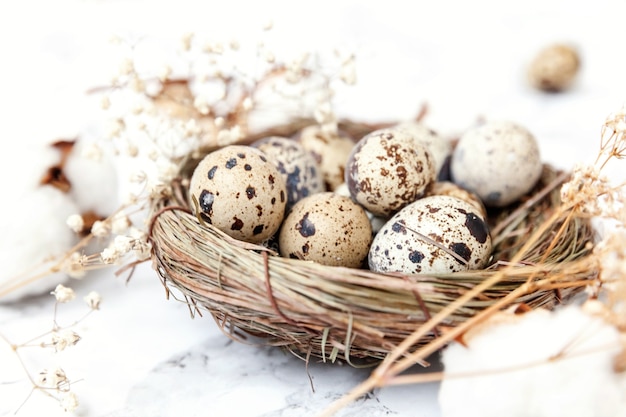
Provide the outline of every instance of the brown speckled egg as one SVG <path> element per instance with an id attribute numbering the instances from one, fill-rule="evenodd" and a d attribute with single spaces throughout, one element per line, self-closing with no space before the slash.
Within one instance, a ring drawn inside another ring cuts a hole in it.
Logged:
<path id="1" fill-rule="evenodd" d="M 320 167 L 324 180 L 326 191 L 332 191 L 344 182 L 344 171 L 348 157 L 355 143 L 349 136 L 341 133 L 334 134 L 325 132 L 317 125 L 314 125 L 303 128 L 299 133 L 297 139 L 308 152 L 312 153 Z"/>
<path id="2" fill-rule="evenodd" d="M 491 240 L 487 225 L 471 204 L 451 196 L 429 196 L 418 200 L 399 211 L 386 223 L 373 240 L 368 259 L 370 269 L 377 272 L 392 272 L 432 274 L 446 273 L 483 268 L 491 256 Z"/>
<path id="3" fill-rule="evenodd" d="M 195 200 L 202 219 L 236 239 L 255 243 L 259 243 L 269 238 L 278 231 L 284 216 L 287 199 L 285 182 L 277 169 L 260 150 L 248 146 L 230 145 L 206 155 L 195 169 L 190 182 L 190 197 L 192 201 L 192 208 L 196 208 Z"/>
<path id="4" fill-rule="evenodd" d="M 485 207 L 480 198 L 474 193 L 459 186 L 452 182 L 446 181 L 436 181 L 427 189 L 426 196 L 437 195 L 445 195 L 458 198 L 474 206 L 477 211 L 477 214 L 481 215 L 485 220 L 487 216 L 487 212 Z"/>
<path id="5" fill-rule="evenodd" d="M 515 123 L 507 121 L 491 121 L 469 130 L 462 135 L 455 148 L 451 161 L 451 173 L 453 182 L 477 194 L 486 206 L 497 207 L 505 206 L 518 200 L 531 190 L 541 176 L 543 165 L 540 155 L 538 143 L 533 135 L 525 128 Z"/>
<path id="6" fill-rule="evenodd" d="M 574 47 L 562 44 L 556 44 L 545 47 L 537 54 L 532 61 L 528 69 L 528 76 L 531 83 L 535 88 L 548 92 L 559 92 L 568 88 L 572 85 L 580 69 L 580 58 L 578 52 Z"/>
<path id="7" fill-rule="evenodd" d="M 286 210 L 289 211 L 294 204 L 301 199 L 315 193 L 325 191 L 325 187 L 320 168 L 312 154 L 305 150 L 301 144 L 291 139 L 277 136 L 271 136 L 259 140 L 250 145 L 263 151 L 271 162 L 273 162 L 285 180 L 287 191 L 287 205 Z"/>
<path id="8" fill-rule="evenodd" d="M 403 130 L 393 129 L 382 129 L 370 133 L 364 137 L 356 144 L 347 161 L 345 179 L 352 198 L 376 216 L 388 217 L 410 203 L 423 196 L 428 185 L 435 180 L 435 170 L 431 154 L 423 145 L 414 140 L 413 136 Z"/>
<path id="9" fill-rule="evenodd" d="M 358 268 L 364 266 L 372 238 L 372 232 L 370 222 L 363 208 L 349 198 L 332 192 L 324 192 L 309 196 L 296 203 L 285 219 L 279 235 L 279 245 L 281 256 L 286 257 L 314 261 L 324 265 Z"/>
<path id="10" fill-rule="evenodd" d="M 439 176 L 444 166 L 450 159 L 452 151 L 452 145 L 451 141 L 444 138 L 434 131 L 423 124 L 416 121 L 405 121 L 394 126 L 394 129 L 404 130 L 414 136 L 414 139 L 425 146 L 429 151 L 433 159 L 436 175 Z"/>

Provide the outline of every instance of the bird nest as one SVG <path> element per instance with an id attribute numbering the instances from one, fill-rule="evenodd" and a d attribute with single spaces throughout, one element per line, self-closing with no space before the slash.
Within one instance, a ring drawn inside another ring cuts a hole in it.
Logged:
<path id="1" fill-rule="evenodd" d="M 154 267 L 168 294 L 185 301 L 194 315 L 208 311 L 226 335 L 240 341 L 259 340 L 268 345 L 279 346 L 305 359 L 316 358 L 350 363 L 379 362 L 433 317 L 444 312 L 445 316 L 421 335 L 405 351 L 414 351 L 488 309 L 499 309 L 516 305 L 522 309 L 552 308 L 584 289 L 599 272 L 587 262 L 592 249 L 593 230 L 589 220 L 560 204 L 560 188 L 570 175 L 546 165 L 540 180 L 533 190 L 515 205 L 489 211 L 488 220 L 494 245 L 492 258 L 486 269 L 435 275 L 378 274 L 365 269 L 324 266 L 313 262 L 281 257 L 266 247 L 235 240 L 194 215 L 188 199 L 188 182 L 197 159 L 190 159 L 178 177 L 167 186 L 165 191 L 151 202 L 149 238 L 151 242 Z"/>

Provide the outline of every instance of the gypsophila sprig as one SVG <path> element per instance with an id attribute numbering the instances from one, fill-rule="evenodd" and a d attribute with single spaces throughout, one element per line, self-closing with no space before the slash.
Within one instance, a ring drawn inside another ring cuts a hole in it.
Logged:
<path id="1" fill-rule="evenodd" d="M 79 406 L 79 401 L 72 387 L 78 380 L 72 380 L 63 368 L 58 366 L 42 369 L 35 372 L 31 370 L 22 354 L 23 350 L 30 349 L 31 354 L 29 358 L 35 353 L 57 355 L 69 348 L 77 345 L 82 337 L 73 329 L 94 311 L 99 309 L 101 300 L 100 295 L 93 290 L 83 298 L 90 309 L 83 316 L 68 325 L 59 325 L 57 315 L 59 305 L 70 302 L 76 298 L 76 294 L 71 288 L 60 285 L 52 293 L 55 297 L 52 329 L 40 335 L 21 343 L 13 343 L 4 335 L 0 333 L 0 339 L 4 340 L 11 348 L 18 362 L 22 367 L 27 379 L 31 382 L 31 391 L 25 394 L 25 400 L 20 404 L 16 404 L 16 415 L 34 393 L 40 393 L 56 402 L 61 409 L 67 412 L 75 411 Z M 33 354 L 33 349 L 37 350 Z"/>

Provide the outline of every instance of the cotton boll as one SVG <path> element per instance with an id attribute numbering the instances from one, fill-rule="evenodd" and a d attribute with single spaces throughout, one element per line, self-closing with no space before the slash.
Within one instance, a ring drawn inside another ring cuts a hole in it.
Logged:
<path id="1" fill-rule="evenodd" d="M 45 185 L 31 189 L 4 206 L 4 214 L 0 226 L 0 263 L 2 270 L 0 277 L 0 302 L 13 301 L 29 295 L 41 294 L 53 290 L 56 284 L 67 281 L 66 275 L 62 273 L 47 274 L 43 277 L 6 294 L 10 288 L 39 272 L 45 272 L 44 263 L 67 253 L 77 241 L 76 235 L 66 224 L 66 220 L 70 215 L 78 212 L 78 207 L 67 194 L 51 186 Z"/>
<path id="2" fill-rule="evenodd" d="M 110 155 L 89 140 L 78 139 L 64 164 L 63 170 L 71 185 L 70 192 L 71 198 L 75 201 L 81 213 L 93 212 L 98 215 L 104 217 L 109 216 L 119 207 L 118 194 L 118 181 L 116 167 Z"/>
<path id="3" fill-rule="evenodd" d="M 441 385 L 439 400 L 443 417 L 488 417 L 492 416 L 523 417 L 587 417 L 626 416 L 626 400 L 622 394 L 626 383 L 626 375 L 614 373 L 613 358 L 621 351 L 620 336 L 616 329 L 601 319 L 584 312 L 580 307 L 572 306 L 553 312 L 538 310 L 519 316 L 503 313 L 465 337 L 465 346 L 455 342 L 443 352 L 442 362 L 445 368 L 445 375 Z"/>

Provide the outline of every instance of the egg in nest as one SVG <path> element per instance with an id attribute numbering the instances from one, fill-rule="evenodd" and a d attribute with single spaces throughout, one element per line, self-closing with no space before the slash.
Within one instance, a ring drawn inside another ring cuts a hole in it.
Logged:
<path id="1" fill-rule="evenodd" d="M 230 145 L 215 151 L 205 156 L 195 169 L 190 182 L 190 197 L 194 208 L 201 219 L 236 239 L 256 243 L 265 241 L 278 231 L 284 216 L 287 199 L 286 185 L 283 177 L 262 151 L 252 147 L 240 145 Z"/>
<path id="2" fill-rule="evenodd" d="M 373 240 L 368 258 L 369 268 L 376 272 L 400 272 L 410 274 L 441 274 L 483 268 L 490 258 L 492 246 L 488 227 L 484 219 L 478 214 L 475 207 L 467 202 L 454 197 L 437 195 L 421 198 L 398 212 L 386 223 Z"/>

